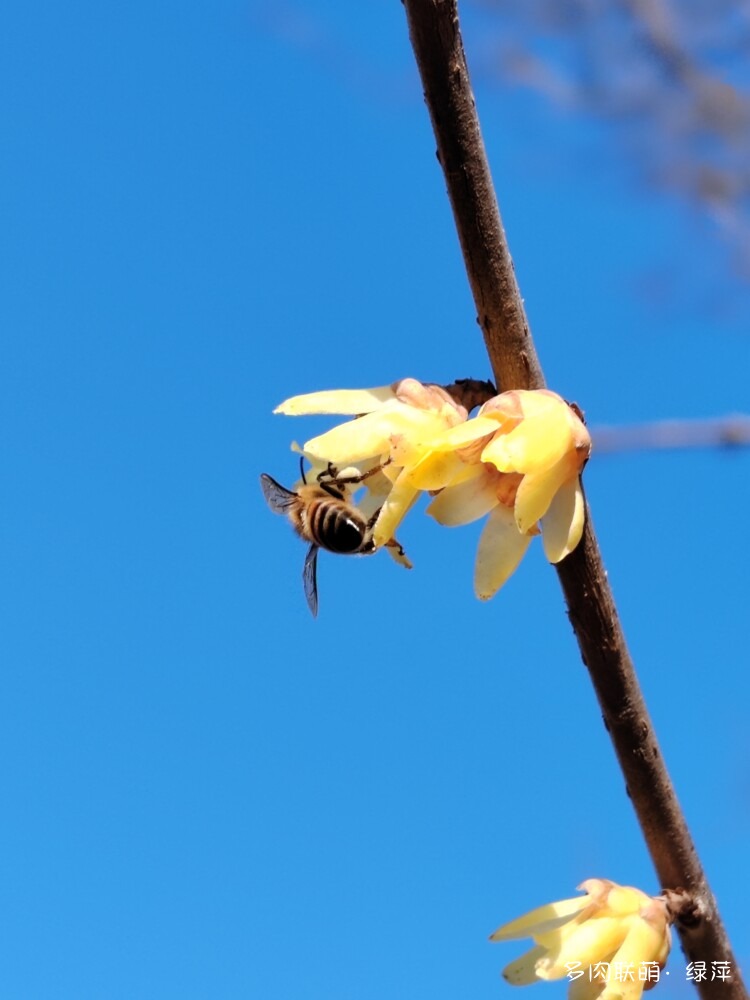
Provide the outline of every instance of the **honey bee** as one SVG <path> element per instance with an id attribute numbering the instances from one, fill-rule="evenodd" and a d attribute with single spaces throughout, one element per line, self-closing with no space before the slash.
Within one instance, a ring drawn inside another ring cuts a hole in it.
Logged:
<path id="1" fill-rule="evenodd" d="M 308 605 L 313 616 L 317 616 L 318 606 L 317 575 L 317 555 L 320 548 L 339 554 L 372 554 L 376 547 L 371 533 L 381 508 L 378 508 L 368 520 L 347 497 L 345 487 L 350 484 L 360 483 L 372 473 L 380 470 L 380 466 L 361 476 L 339 478 L 335 468 L 329 464 L 328 471 L 318 475 L 316 483 L 308 483 L 302 470 L 303 483 L 296 491 L 288 490 L 266 473 L 260 475 L 261 489 L 272 512 L 287 515 L 294 529 L 303 540 L 310 543 L 303 566 L 303 585 Z"/>

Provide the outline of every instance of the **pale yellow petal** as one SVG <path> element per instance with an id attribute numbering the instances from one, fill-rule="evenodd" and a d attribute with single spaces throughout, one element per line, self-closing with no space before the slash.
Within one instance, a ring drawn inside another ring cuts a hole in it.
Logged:
<path id="1" fill-rule="evenodd" d="M 629 928 L 628 918 L 608 917 L 596 917 L 584 921 L 571 928 L 571 934 L 564 935 L 556 952 L 551 952 L 544 965 L 538 969 L 539 978 L 554 979 L 567 975 L 567 964 L 580 961 L 584 967 L 608 960 L 621 945 Z"/>
<path id="2" fill-rule="evenodd" d="M 429 431 L 434 424 L 434 414 L 410 408 L 396 400 L 385 404 L 376 411 L 339 425 L 305 443 L 304 451 L 321 460 L 331 461 L 335 464 L 349 464 L 378 455 L 388 455 L 391 436 L 395 434 L 411 435 L 424 433 L 425 428 Z"/>
<path id="3" fill-rule="evenodd" d="M 646 973 L 643 963 L 658 962 L 663 952 L 664 939 L 669 933 L 665 920 L 663 927 L 655 926 L 638 917 L 631 920 L 628 932 L 617 952 L 613 955 L 608 984 L 602 995 L 603 1000 L 638 1000 L 644 990 L 645 980 L 638 978 L 641 970 Z M 622 970 L 632 965 L 635 974 L 633 980 L 617 976 L 618 969 Z"/>
<path id="4" fill-rule="evenodd" d="M 559 394 L 547 389 L 539 390 L 512 390 L 518 397 L 524 417 L 533 417 L 555 408 L 562 408 L 569 409 L 567 404 Z"/>
<path id="5" fill-rule="evenodd" d="M 588 896 L 584 895 L 543 905 L 500 927 L 491 935 L 490 940 L 495 941 L 511 940 L 528 937 L 534 937 L 538 934 L 545 933 L 568 922 L 588 905 L 590 901 Z"/>
<path id="6" fill-rule="evenodd" d="M 640 911 L 641 918 L 656 928 L 661 937 L 661 943 L 653 957 L 660 965 L 665 965 L 671 946 L 671 931 L 666 901 L 661 897 L 652 898 Z"/>
<path id="7" fill-rule="evenodd" d="M 395 463 L 390 462 L 383 466 L 380 475 L 382 475 L 389 485 L 388 488 L 389 490 L 401 474 L 402 468 Z"/>
<path id="8" fill-rule="evenodd" d="M 524 419 L 521 423 L 507 434 L 498 434 L 485 446 L 480 460 L 491 463 L 501 472 L 540 473 L 554 465 L 570 450 L 574 450 L 570 426 L 565 413 L 553 408 L 536 416 Z"/>
<path id="9" fill-rule="evenodd" d="M 288 415 L 334 414 L 352 415 L 369 413 L 379 408 L 383 403 L 396 398 L 396 394 L 391 386 L 384 386 L 369 389 L 353 390 L 330 390 L 298 395 L 284 401 L 273 412 Z"/>
<path id="10" fill-rule="evenodd" d="M 391 435 L 389 453 L 393 464 L 411 469 L 413 485 L 425 490 L 438 490 L 447 484 L 463 470 L 464 463 L 455 451 L 435 450 L 434 443 L 445 429 L 444 419 L 438 414 L 430 412 L 420 416 L 421 426 L 414 425 L 407 430 L 399 430 Z"/>
<path id="11" fill-rule="evenodd" d="M 669 927 L 667 927 L 662 941 L 661 947 L 653 959 L 661 966 L 665 965 L 671 949 L 671 931 Z"/>
<path id="12" fill-rule="evenodd" d="M 644 908 L 652 909 L 659 913 L 664 913 L 664 907 L 657 905 L 652 908 L 653 898 L 637 888 L 612 883 L 606 895 L 605 906 L 606 910 L 610 915 L 627 916 L 638 914 Z"/>
<path id="13" fill-rule="evenodd" d="M 411 485 L 421 490 L 432 491 L 444 488 L 456 478 L 463 470 L 465 464 L 454 452 L 441 452 L 427 451 L 407 472 L 407 478 Z"/>
<path id="14" fill-rule="evenodd" d="M 451 481 L 449 485 L 453 487 L 475 479 L 483 475 L 484 470 L 489 467 L 484 466 L 480 463 L 473 463 L 469 464 L 463 464 L 457 473 Z"/>
<path id="15" fill-rule="evenodd" d="M 582 536 L 585 516 L 585 507 L 583 494 L 578 477 L 564 483 L 555 494 L 546 513 L 542 518 L 543 542 L 545 553 L 550 563 L 558 563 L 577 547 Z"/>
<path id="16" fill-rule="evenodd" d="M 602 912 L 607 903 L 611 891 L 617 884 L 607 879 L 596 878 L 592 877 L 584 880 L 576 887 L 578 890 L 586 892 L 589 896 L 592 907 L 598 912 Z"/>
<path id="17" fill-rule="evenodd" d="M 393 384 L 392 388 L 398 399 L 413 407 L 432 411 L 440 416 L 444 423 L 449 426 L 465 421 L 467 417 L 467 412 L 464 406 L 457 403 L 444 387 L 433 384 L 424 384 L 412 378 L 405 378 Z"/>
<path id="18" fill-rule="evenodd" d="M 392 539 L 403 518 L 418 497 L 419 491 L 405 481 L 403 472 L 394 484 L 383 505 L 374 527 L 373 538 L 377 546 L 384 545 Z"/>
<path id="19" fill-rule="evenodd" d="M 492 597 L 513 573 L 519 564 L 531 540 L 530 535 L 522 535 L 517 529 L 513 512 L 498 504 L 491 513 L 480 537 L 475 566 L 475 593 L 480 600 L 486 600 Z"/>
<path id="20" fill-rule="evenodd" d="M 428 449 L 421 436 L 417 438 L 410 432 L 397 432 L 389 437 L 388 452 L 393 464 L 399 468 L 414 466 L 424 457 Z"/>
<path id="21" fill-rule="evenodd" d="M 568 463 L 564 460 L 544 471 L 524 476 L 517 490 L 515 502 L 515 514 L 518 531 L 528 532 L 541 517 L 546 514 L 557 491 L 571 475 Z"/>
<path id="22" fill-rule="evenodd" d="M 485 402 L 478 411 L 478 416 L 491 416 L 502 424 L 506 431 L 520 421 L 524 415 L 521 405 L 521 398 L 524 393 L 524 390 L 511 390 L 499 394 Z"/>
<path id="23" fill-rule="evenodd" d="M 484 437 L 498 433 L 498 421 L 490 417 L 477 416 L 448 429 L 443 430 L 430 444 L 434 449 L 447 451 L 459 449 Z"/>
<path id="24" fill-rule="evenodd" d="M 517 421 L 527 417 L 532 417 L 553 407 L 557 406 L 563 401 L 557 394 L 548 390 L 524 390 L 516 389 L 503 392 L 485 402 L 479 410 L 479 414 L 496 413 Z"/>
<path id="25" fill-rule="evenodd" d="M 614 978 L 607 982 L 599 996 L 601 1000 L 638 1000 L 642 996 L 645 985 L 645 981 L 638 979 L 638 974 L 636 970 L 634 981 Z"/>
<path id="26" fill-rule="evenodd" d="M 507 965 L 502 972 L 503 978 L 510 984 L 516 986 L 530 985 L 538 980 L 536 969 L 538 962 L 545 956 L 545 949 L 538 947 L 534 947 Z"/>
<path id="27" fill-rule="evenodd" d="M 570 984 L 568 989 L 567 1000 L 597 1000 L 605 988 L 606 984 L 601 978 L 590 980 L 588 968 L 576 967 L 576 972 L 582 972 L 581 976 L 574 979 L 570 977 Z"/>
<path id="28" fill-rule="evenodd" d="M 666 921 L 660 928 L 639 917 L 634 919 L 630 926 L 628 933 L 614 957 L 615 962 L 639 964 L 645 962 L 657 962 L 663 954 L 663 946 L 665 939 L 669 940 L 669 931 Z"/>
<path id="29" fill-rule="evenodd" d="M 491 477 L 481 474 L 481 466 L 477 466 L 477 475 L 472 479 L 442 490 L 432 501 L 426 509 L 426 513 L 433 517 L 440 524 L 453 527 L 470 523 L 489 513 L 498 503 L 495 483 Z"/>

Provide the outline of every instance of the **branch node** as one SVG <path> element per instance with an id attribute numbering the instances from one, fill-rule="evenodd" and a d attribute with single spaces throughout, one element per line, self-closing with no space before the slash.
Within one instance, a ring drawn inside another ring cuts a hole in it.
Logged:
<path id="1" fill-rule="evenodd" d="M 692 893 L 681 887 L 673 889 L 664 889 L 661 895 L 665 900 L 670 919 L 686 929 L 691 929 L 697 927 L 705 917 L 703 909 Z"/>

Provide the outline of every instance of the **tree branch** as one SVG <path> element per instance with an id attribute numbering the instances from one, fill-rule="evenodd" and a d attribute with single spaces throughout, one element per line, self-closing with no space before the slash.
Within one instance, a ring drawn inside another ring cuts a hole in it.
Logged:
<path id="1" fill-rule="evenodd" d="M 735 448 L 750 445 L 750 416 L 740 414 L 721 418 L 684 420 L 679 419 L 624 426 L 601 426 L 590 429 L 596 453 L 641 450 L 710 447 Z"/>
<path id="2" fill-rule="evenodd" d="M 493 363 L 496 382 L 500 391 L 516 387 L 543 388 L 544 380 L 529 329 L 499 213 L 460 40 L 455 3 L 405 3 L 412 39 L 425 91 L 426 99 L 437 141 L 437 155 L 443 169 L 468 275 L 488 351 Z"/>
<path id="3" fill-rule="evenodd" d="M 687 889 L 694 908 L 686 907 L 677 925 L 685 953 L 690 961 L 729 961 L 733 979 L 727 982 L 715 980 L 696 984 L 703 1000 L 746 1000 L 747 996 L 713 897 L 665 766 L 626 645 L 589 514 L 581 544 L 557 568 L 569 615 L 632 801 L 663 889 Z M 462 43 L 455 0 L 404 0 L 412 44 L 418 65 L 472 291 L 496 381 L 500 389 L 544 387 L 543 374 L 530 333 L 499 213 L 486 157 Z"/>

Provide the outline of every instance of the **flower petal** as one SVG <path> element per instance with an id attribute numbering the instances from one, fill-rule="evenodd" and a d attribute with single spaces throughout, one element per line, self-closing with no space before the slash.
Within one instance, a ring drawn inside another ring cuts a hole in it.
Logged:
<path id="1" fill-rule="evenodd" d="M 421 490 L 429 491 L 442 489 L 452 482 L 464 469 L 465 464 L 454 452 L 440 452 L 428 451 L 408 472 L 407 477 L 411 485 Z"/>
<path id="2" fill-rule="evenodd" d="M 475 566 L 475 591 L 478 598 L 483 601 L 491 598 L 513 573 L 519 564 L 531 540 L 531 536 L 522 534 L 518 531 L 513 512 L 499 504 L 491 513 L 480 537 Z"/>
<path id="3" fill-rule="evenodd" d="M 663 954 L 664 937 L 670 933 L 666 921 L 661 929 L 640 918 L 634 918 L 623 942 L 612 958 L 612 964 L 606 988 L 601 995 L 602 1000 L 638 1000 L 644 990 L 645 980 L 640 978 L 643 964 L 659 961 L 658 955 Z M 633 966 L 633 980 L 617 977 L 617 971 Z"/>
<path id="4" fill-rule="evenodd" d="M 523 419 L 536 416 L 551 409 L 562 405 L 567 406 L 562 397 L 550 390 L 522 390 L 508 390 L 492 398 L 483 404 L 479 411 L 480 415 L 489 414 L 498 415 L 498 419 L 509 419 L 516 423 Z"/>
<path id="5" fill-rule="evenodd" d="M 527 937 L 534 937 L 538 934 L 548 932 L 568 922 L 590 904 L 590 897 L 584 895 L 543 905 L 512 921 L 500 927 L 490 936 L 490 940 L 495 941 L 512 940 Z"/>
<path id="6" fill-rule="evenodd" d="M 632 916 L 640 913 L 644 907 L 652 908 L 653 899 L 637 888 L 611 883 L 602 899 L 603 912 L 616 916 Z M 654 909 L 658 914 L 659 910 L 658 904 Z"/>
<path id="7" fill-rule="evenodd" d="M 440 492 L 427 507 L 426 513 L 434 518 L 439 523 L 445 526 L 457 526 L 470 523 L 489 513 L 498 503 L 496 485 L 492 477 L 485 474 L 481 465 L 473 466 L 477 473 L 473 478 L 454 486 L 450 486 Z"/>
<path id="8" fill-rule="evenodd" d="M 337 464 L 350 464 L 375 455 L 388 454 L 391 436 L 400 433 L 405 435 L 424 434 L 425 430 L 429 433 L 435 426 L 435 414 L 414 409 L 395 400 L 384 404 L 376 411 L 336 426 L 327 432 L 312 439 L 304 445 L 305 452 L 317 458 Z"/>
<path id="9" fill-rule="evenodd" d="M 563 406 L 567 408 L 568 405 L 560 395 L 548 389 L 539 390 L 511 390 L 507 393 L 517 396 L 518 403 L 525 418 L 534 417 L 553 408 Z"/>
<path id="10" fill-rule="evenodd" d="M 542 472 L 558 462 L 566 452 L 574 448 L 570 426 L 565 413 L 558 408 L 553 408 L 533 417 L 526 418 L 515 428 L 506 434 L 497 434 L 483 450 L 481 459 L 494 465 L 499 471 L 529 473 Z"/>
<path id="11" fill-rule="evenodd" d="M 443 431 L 432 443 L 432 447 L 438 450 L 449 451 L 464 447 L 482 438 L 498 433 L 498 420 L 491 417 L 477 416 Z"/>
<path id="12" fill-rule="evenodd" d="M 536 971 L 538 963 L 545 955 L 545 949 L 537 946 L 531 949 L 507 965 L 502 972 L 503 978 L 509 983 L 516 986 L 529 985 L 539 980 Z"/>
<path id="13" fill-rule="evenodd" d="M 568 988 L 567 1000 L 597 1000 L 600 996 L 606 985 L 606 983 L 600 978 L 595 978 L 589 981 L 589 970 L 577 965 L 571 972 L 576 971 L 582 973 L 579 977 L 572 980 Z"/>
<path id="14" fill-rule="evenodd" d="M 411 406 L 419 409 L 432 411 L 440 415 L 448 427 L 467 420 L 467 413 L 466 408 L 457 402 L 444 387 L 434 384 L 424 384 L 412 378 L 405 378 L 393 384 L 393 391 L 399 400 Z"/>
<path id="15" fill-rule="evenodd" d="M 335 414 L 353 415 L 369 413 L 379 408 L 383 403 L 396 398 L 396 394 L 391 386 L 384 386 L 369 389 L 351 390 L 346 389 L 321 391 L 294 396 L 281 403 L 273 412 L 286 415 Z"/>
<path id="16" fill-rule="evenodd" d="M 608 960 L 615 953 L 622 943 L 629 929 L 629 918 L 607 916 L 591 918 L 571 927 L 571 933 L 562 935 L 557 950 L 550 950 L 549 955 L 538 968 L 539 979 L 556 979 L 565 976 L 568 971 L 567 966 L 574 962 L 580 962 L 584 967 Z"/>
<path id="17" fill-rule="evenodd" d="M 542 472 L 524 475 L 516 493 L 515 506 L 515 516 L 519 531 L 528 532 L 538 520 L 547 513 L 554 495 L 571 475 L 569 463 L 564 459 Z"/>
<path id="18" fill-rule="evenodd" d="M 658 962 L 664 953 L 663 947 L 665 939 L 669 941 L 670 933 L 666 915 L 660 927 L 640 917 L 634 918 L 627 935 L 614 957 L 615 962 L 639 964 L 645 962 Z"/>
<path id="19" fill-rule="evenodd" d="M 550 563 L 558 563 L 576 548 L 582 536 L 585 517 L 585 505 L 579 478 L 565 482 L 555 494 L 546 513 L 542 518 L 543 536 L 543 543 L 546 556 Z"/>
<path id="20" fill-rule="evenodd" d="M 419 491 L 405 481 L 405 475 L 403 471 L 396 480 L 382 507 L 373 531 L 373 540 L 377 546 L 385 545 L 392 539 L 398 526 L 417 498 Z"/>

